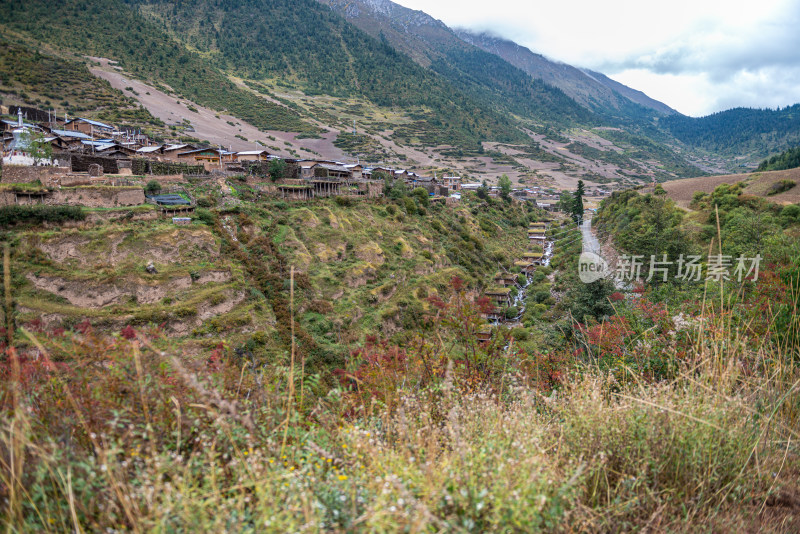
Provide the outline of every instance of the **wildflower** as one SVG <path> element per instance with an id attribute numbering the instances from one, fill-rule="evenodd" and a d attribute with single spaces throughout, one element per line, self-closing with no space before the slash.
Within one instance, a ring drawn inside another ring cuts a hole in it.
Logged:
<path id="1" fill-rule="evenodd" d="M 348 479 L 349 478 L 345 475 L 339 475 L 338 478 L 340 481 L 344 481 Z"/>

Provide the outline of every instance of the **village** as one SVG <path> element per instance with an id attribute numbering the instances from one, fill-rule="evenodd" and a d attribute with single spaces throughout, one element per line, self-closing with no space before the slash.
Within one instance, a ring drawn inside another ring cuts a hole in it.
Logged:
<path id="1" fill-rule="evenodd" d="M 304 160 L 281 157 L 266 150 L 232 151 L 188 143 L 152 144 L 142 134 L 85 118 L 67 120 L 50 118 L 44 122 L 32 123 L 25 120 L 22 109 L 17 107 L 17 121 L 3 120 L 4 137 L 3 172 L 0 184 L 0 205 L 30 205 L 75 206 L 89 209 L 95 220 L 108 220 L 116 211 L 133 208 L 148 208 L 132 215 L 132 219 L 166 218 L 176 225 L 191 224 L 198 205 L 191 186 L 200 184 L 218 190 L 227 201 L 236 203 L 230 178 L 237 177 L 260 195 L 285 201 L 304 202 L 327 198 L 373 199 L 383 197 L 386 183 L 400 181 L 411 189 L 422 188 L 428 193 L 430 202 L 454 205 L 460 201 L 462 193 L 477 192 L 483 187 L 487 196 L 499 197 L 499 187 L 478 183 L 465 183 L 457 176 L 423 176 L 409 170 L 325 160 Z M 501 268 L 487 285 L 484 294 L 493 306 L 483 314 L 487 324 L 475 334 L 480 342 L 491 342 L 497 326 L 505 325 L 510 328 L 517 324 L 525 311 L 526 291 L 537 268 L 548 265 L 557 241 L 552 237 L 572 220 L 558 211 L 556 191 L 538 188 L 513 189 L 510 195 L 513 202 L 530 202 L 546 214 L 537 222 L 532 222 L 527 230 L 527 250 L 510 265 Z"/>
<path id="2" fill-rule="evenodd" d="M 462 191 L 476 191 L 482 187 L 481 182 L 463 183 L 460 176 L 425 176 L 413 171 L 379 164 L 371 165 L 322 159 L 310 160 L 285 157 L 263 149 L 236 152 L 219 147 L 203 146 L 197 143 L 155 143 L 138 130 L 124 126 L 120 127 L 91 119 L 60 117 L 40 110 L 12 106 L 1 110 L 7 118 L 2 120 L 4 184 L 39 183 L 43 187 L 38 193 L 29 187 L 12 195 L 5 194 L 0 200 L 4 204 L 26 204 L 33 203 L 81 205 L 66 191 L 54 196 L 49 189 L 82 186 L 130 187 L 142 186 L 151 181 L 173 185 L 191 176 L 218 180 L 233 176 L 246 176 L 248 184 L 257 188 L 264 194 L 287 200 L 301 201 L 338 196 L 373 198 L 382 196 L 385 180 L 400 180 L 412 188 L 423 187 L 435 202 L 458 202 Z M 535 202 L 537 206 L 548 211 L 554 211 L 559 195 L 555 189 L 533 186 L 529 188 L 515 188 L 511 193 L 517 199 Z M 132 206 L 147 201 L 143 196 L 121 191 L 117 196 L 106 190 L 104 207 Z M 175 199 L 157 198 L 152 200 L 162 206 L 174 206 Z M 606 196 L 611 190 L 588 190 L 587 195 Z M 499 187 L 488 184 L 488 195 L 499 196 Z M 6 186 L 6 194 L 14 188 Z M 39 120 L 28 120 L 27 115 Z"/>

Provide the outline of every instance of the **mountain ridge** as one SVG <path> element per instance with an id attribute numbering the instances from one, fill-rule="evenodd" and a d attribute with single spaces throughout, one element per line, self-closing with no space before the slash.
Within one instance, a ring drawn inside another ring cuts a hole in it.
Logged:
<path id="1" fill-rule="evenodd" d="M 510 40 L 484 32 L 478 33 L 465 29 L 455 29 L 456 35 L 466 42 L 498 56 L 531 75 L 559 88 L 581 104 L 592 109 L 607 108 L 621 109 L 626 103 L 619 98 L 621 97 L 664 115 L 678 113 L 665 104 L 651 98 L 639 91 L 612 80 L 603 74 L 585 70 L 565 63 L 552 60 Z"/>

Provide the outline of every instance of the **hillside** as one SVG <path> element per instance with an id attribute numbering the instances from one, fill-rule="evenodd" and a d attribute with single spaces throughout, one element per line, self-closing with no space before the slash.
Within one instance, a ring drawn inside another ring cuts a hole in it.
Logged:
<path id="1" fill-rule="evenodd" d="M 77 58 L 55 56 L 52 52 L 19 42 L 18 36 L 0 34 L 0 94 L 5 104 L 30 105 L 50 110 L 57 110 L 60 118 L 66 113 L 72 116 L 84 114 L 108 121 L 139 125 L 158 126 L 164 124 L 155 118 L 133 98 L 127 97 L 119 90 L 115 90 L 106 82 L 92 75 L 85 63 Z"/>
<path id="2" fill-rule="evenodd" d="M 463 41 L 447 26 L 422 12 L 407 9 L 388 0 L 351 2 L 340 0 L 327 0 L 322 2 L 374 37 L 384 40 L 400 51 L 439 74 L 457 87 L 462 88 L 476 100 L 494 106 L 501 106 L 524 120 L 542 122 L 562 128 L 580 124 L 585 125 L 598 124 L 598 119 L 579 107 L 557 87 L 531 78 L 511 64 Z"/>
<path id="3" fill-rule="evenodd" d="M 780 154 L 775 155 L 763 161 L 759 166 L 757 170 L 760 171 L 781 170 L 785 170 L 800 167 L 800 147 L 794 147 Z"/>
<path id="4" fill-rule="evenodd" d="M 427 194 L 392 187 L 386 198 L 285 202 L 258 196 L 243 180 L 210 178 L 185 185 L 205 207 L 187 227 L 152 218 L 151 209 L 85 209 L 83 222 L 3 227 L 7 252 L 3 324 L 0 365 L 1 522 L 13 531 L 361 532 L 456 531 L 462 532 L 613 531 L 620 530 L 711 531 L 797 532 L 800 456 L 793 447 L 800 410 L 798 296 L 800 207 L 776 207 L 724 189 L 713 200 L 725 202 L 721 230 L 727 254 L 764 255 L 759 278 L 686 281 L 676 279 L 618 286 L 605 279 L 585 284 L 578 279 L 581 232 L 567 219 L 542 231 L 555 247 L 549 266 L 538 266 L 528 277 L 512 270 L 508 292 L 523 297 L 505 311 L 510 322 L 492 326 L 482 316 L 495 308 L 481 292 L 508 261 L 529 248 L 528 224 L 543 215 L 523 205 L 466 193 L 458 205 L 431 203 Z M 717 232 L 709 202 L 694 214 L 684 214 L 666 197 L 627 190 L 605 199 L 597 215 L 602 237 L 629 254 L 700 254 Z"/>
<path id="5" fill-rule="evenodd" d="M 675 115 L 663 118 L 659 122 L 660 126 L 681 141 L 689 145 L 724 156 L 737 162 L 740 167 L 755 168 L 761 160 L 773 154 L 800 144 L 800 103 L 780 109 L 761 109 L 737 108 L 698 118 Z"/>
<path id="6" fill-rule="evenodd" d="M 710 176 L 676 180 L 661 184 L 669 197 L 680 207 L 688 209 L 696 192 L 711 193 L 719 186 L 723 184 L 737 184 L 741 182 L 746 183 L 743 192 L 748 195 L 758 196 L 779 204 L 800 204 L 800 187 L 793 186 L 784 192 L 776 193 L 774 187 L 782 181 L 787 180 L 796 184 L 800 184 L 800 169 L 759 172 L 742 174 Z"/>
<path id="7" fill-rule="evenodd" d="M 168 27 L 171 33 L 192 48 L 204 50 L 213 64 L 242 78 L 257 81 L 280 80 L 283 85 L 291 83 L 309 95 L 327 95 L 344 99 L 363 98 L 380 107 L 400 110 L 410 118 L 409 124 L 396 126 L 391 137 L 408 145 L 421 137 L 429 145 L 448 144 L 477 149 L 480 139 L 489 137 L 509 141 L 524 140 L 513 122 L 495 112 L 490 104 L 470 98 L 461 87 L 454 86 L 379 40 L 372 38 L 313 0 L 229 2 L 209 0 L 201 3 L 176 5 L 166 2 L 139 2 L 142 11 Z M 211 20 L 225 20 L 211 31 L 202 30 Z M 271 39 L 260 39 L 259 35 L 270 35 Z"/>
<path id="8" fill-rule="evenodd" d="M 177 227 L 145 207 L 134 209 L 99 209 L 86 211 L 93 224 L 65 228 L 57 233 L 35 228 L 15 233 L 15 297 L 21 322 L 39 321 L 47 328 L 69 328 L 88 320 L 98 331 L 113 332 L 129 326 L 161 325 L 163 332 L 190 350 L 213 347 L 221 341 L 246 349 L 269 362 L 286 347 L 281 324 L 285 319 L 287 302 L 278 298 L 290 264 L 296 268 L 298 288 L 295 307 L 310 365 L 342 366 L 349 349 L 374 330 L 389 337 L 417 327 L 428 306 L 425 296 L 443 291 L 452 276 L 458 275 L 473 287 L 482 288 L 501 264 L 512 264 L 514 255 L 525 251 L 527 223 L 538 215 L 520 207 L 497 207 L 475 216 L 469 203 L 455 209 L 437 205 L 426 208 L 415 201 L 343 204 L 332 201 L 289 205 L 283 202 L 253 202 L 255 195 L 245 183 L 234 180 L 229 182 L 241 207 L 216 213 L 201 211 L 190 228 Z M 215 203 L 221 194 L 207 184 L 185 187 L 195 196 Z M 149 261 L 154 263 L 156 275 L 144 271 Z"/>
<path id="9" fill-rule="evenodd" d="M 651 113 L 655 112 L 657 116 L 677 113 L 666 105 L 610 79 L 601 74 L 582 70 L 566 64 L 554 62 L 511 41 L 484 33 L 477 33 L 462 29 L 457 31 L 457 35 L 466 42 L 502 58 L 535 78 L 560 89 L 566 94 L 584 106 L 594 111 L 611 115 L 624 113 L 639 117 L 644 115 L 644 110 L 637 109 L 633 104 L 637 104 L 649 109 Z"/>
<path id="10" fill-rule="evenodd" d="M 111 58 L 119 62 L 119 66 L 135 76 L 149 81 L 154 85 L 217 110 L 226 110 L 260 128 L 314 133 L 317 129 L 301 119 L 295 112 L 260 98 L 236 86 L 224 75 L 204 62 L 199 54 L 190 51 L 176 43 L 158 27 L 145 19 L 121 1 L 80 0 L 76 2 L 54 4 L 38 0 L 22 3 L 0 0 L 0 9 L 4 13 L 2 25 L 25 36 L 77 54 Z M 91 32 L 80 31 L 83 28 L 93 28 Z"/>
<path id="11" fill-rule="evenodd" d="M 264 148 L 295 157 L 328 157 L 407 167 L 423 172 L 452 172 L 492 180 L 505 173 L 516 181 L 561 186 L 572 184 L 577 177 L 597 183 L 668 180 L 745 164 L 761 142 L 767 150 L 798 135 L 793 121 L 771 126 L 778 116 L 766 117 L 758 127 L 742 127 L 733 148 L 728 147 L 729 126 L 717 125 L 718 139 L 712 144 L 702 140 L 694 119 L 656 116 L 670 111 L 634 91 L 615 85 L 605 78 L 552 63 L 545 66 L 553 84 L 480 47 L 467 43 L 439 21 L 389 2 L 316 2 L 204 0 L 194 4 L 144 0 L 127 2 L 87 0 L 68 5 L 35 1 L 23 3 L 0 2 L 6 16 L 1 24 L 8 43 L 25 62 L 27 71 L 53 73 L 20 81 L 11 62 L 1 63 L 3 79 L 12 85 L 1 91 L 11 104 L 54 104 L 54 81 L 69 71 L 85 77 L 86 67 L 111 83 L 120 102 L 109 109 L 102 92 L 92 88 L 58 105 L 107 120 L 146 127 L 158 139 L 199 139 L 229 147 Z M 484 48 L 515 49 L 516 44 L 475 35 Z M 517 51 L 528 60 L 545 61 L 525 49 Z M 196 121 L 206 135 L 191 136 Z M 97 28 L 92 32 L 73 31 L 80 27 Z M 771 134 L 760 133 L 759 128 L 774 128 Z M 730 156 L 726 163 L 719 160 L 720 153 Z"/>

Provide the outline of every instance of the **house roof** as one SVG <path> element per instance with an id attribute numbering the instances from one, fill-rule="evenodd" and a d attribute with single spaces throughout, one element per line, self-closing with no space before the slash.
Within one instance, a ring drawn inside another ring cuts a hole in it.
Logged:
<path id="1" fill-rule="evenodd" d="M 96 141 L 87 141 L 85 140 L 81 143 L 86 146 L 93 146 L 95 149 L 100 151 L 109 149 L 110 148 L 118 146 L 114 143 L 108 143 Z"/>
<path id="2" fill-rule="evenodd" d="M 140 148 L 136 150 L 139 153 L 152 153 L 157 151 L 161 149 L 163 145 L 159 145 L 157 146 L 149 146 Z"/>
<path id="3" fill-rule="evenodd" d="M 511 290 L 510 288 L 492 288 L 485 291 L 486 295 L 499 295 L 506 296 L 510 294 Z"/>
<path id="4" fill-rule="evenodd" d="M 5 119 L 1 121 L 3 122 L 1 123 L 12 126 L 18 126 L 18 121 L 16 120 L 5 120 Z M 32 124 L 27 123 L 23 122 L 23 127 L 28 128 L 33 128 L 36 127 Z"/>
<path id="5" fill-rule="evenodd" d="M 335 165 L 319 163 L 319 164 L 315 165 L 317 166 L 324 169 L 329 170 L 340 172 L 351 172 L 349 171 L 351 170 L 344 166 L 340 165 Z"/>
<path id="6" fill-rule="evenodd" d="M 101 122 L 88 119 L 84 118 L 77 118 L 79 119 L 74 119 L 69 122 L 81 121 L 91 125 L 106 129 L 114 129 L 114 127 L 110 125 Z"/>
<path id="7" fill-rule="evenodd" d="M 171 151 L 180 150 L 187 147 L 191 147 L 193 145 L 183 144 L 175 144 L 171 145 L 167 145 L 164 147 L 164 151 Z"/>
<path id="8" fill-rule="evenodd" d="M 214 152 L 218 154 L 221 154 L 226 153 L 217 149 L 211 148 L 201 148 L 197 149 L 194 149 L 179 153 L 179 156 L 199 153 L 206 152 Z"/>
<path id="9" fill-rule="evenodd" d="M 68 137 L 82 139 L 90 140 L 91 138 L 90 136 L 81 132 L 64 130 L 56 129 L 52 129 L 50 132 L 60 137 Z"/>
<path id="10" fill-rule="evenodd" d="M 254 155 L 269 154 L 268 151 L 264 150 L 255 150 L 251 151 L 243 151 L 236 153 L 239 155 Z"/>

